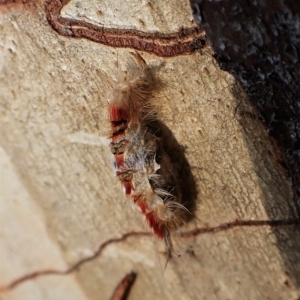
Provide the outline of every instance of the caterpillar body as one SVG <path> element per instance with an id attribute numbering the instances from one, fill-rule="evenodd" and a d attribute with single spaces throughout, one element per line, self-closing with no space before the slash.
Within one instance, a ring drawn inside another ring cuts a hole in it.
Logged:
<path id="1" fill-rule="evenodd" d="M 172 245 L 170 231 L 175 230 L 184 223 L 187 210 L 182 204 L 182 197 L 180 189 L 177 185 L 178 176 L 169 156 L 164 149 L 164 143 L 158 133 L 160 129 L 156 126 L 157 118 L 153 101 L 154 95 L 158 85 L 153 73 L 139 54 L 131 53 L 138 62 L 138 68 L 134 68 L 132 73 L 128 72 L 115 84 L 112 95 L 108 104 L 110 127 L 110 148 L 115 160 L 116 175 L 123 186 L 125 194 L 135 205 L 144 216 L 146 221 L 157 237 L 164 239 L 168 256 L 172 253 Z"/>

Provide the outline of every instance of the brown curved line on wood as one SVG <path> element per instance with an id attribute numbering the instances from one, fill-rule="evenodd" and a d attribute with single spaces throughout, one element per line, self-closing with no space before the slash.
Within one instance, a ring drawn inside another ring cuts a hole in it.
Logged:
<path id="1" fill-rule="evenodd" d="M 132 29 L 122 29 L 101 27 L 84 21 L 65 18 L 60 16 L 61 9 L 71 0 L 45 0 L 44 6 L 48 22 L 56 32 L 64 36 L 76 38 L 85 38 L 98 43 L 113 47 L 126 47 L 154 54 L 163 57 L 169 57 L 192 53 L 202 48 L 207 45 L 206 37 L 203 30 L 197 27 L 183 29 L 178 32 L 165 34 L 157 32 L 150 33 Z"/>
<path id="2" fill-rule="evenodd" d="M 37 271 L 19 277 L 8 284 L 0 287 L 0 293 L 8 291 L 29 280 L 31 280 L 37 277 L 49 275 L 67 275 L 79 269 L 80 266 L 88 262 L 93 260 L 99 256 L 108 245 L 115 243 L 119 243 L 124 241 L 131 237 L 139 237 L 144 236 L 148 237 L 154 235 L 150 232 L 130 232 L 125 234 L 118 238 L 113 238 L 108 240 L 100 245 L 98 249 L 94 254 L 79 261 L 72 266 L 68 269 L 63 271 L 53 269 Z M 210 234 L 228 230 L 237 227 L 254 227 L 265 226 L 276 227 L 281 226 L 300 225 L 300 219 L 287 219 L 285 220 L 239 220 L 232 222 L 224 223 L 220 225 L 213 227 L 206 227 L 198 228 L 188 231 L 175 233 L 174 236 L 179 237 L 192 237 L 204 234 Z"/>
<path id="3" fill-rule="evenodd" d="M 133 272 L 132 272 L 128 274 L 127 274 L 118 285 L 115 290 L 110 300 L 123 300 L 127 299 L 127 296 L 136 278 L 137 274 Z"/>
<path id="4" fill-rule="evenodd" d="M 196 236 L 203 234 L 210 233 L 215 233 L 228 230 L 237 227 L 254 227 L 267 226 L 274 227 L 283 226 L 296 225 L 300 225 L 300 219 L 287 219 L 285 220 L 237 220 L 233 222 L 225 223 L 215 227 L 208 227 L 196 228 L 192 230 L 183 232 L 180 232 L 176 233 L 177 238 L 178 237 L 184 237 L 184 238 Z"/>
<path id="5" fill-rule="evenodd" d="M 32 272 L 22 276 L 14 280 L 10 283 L 4 286 L 0 286 L 0 293 L 10 290 L 25 282 L 26 281 L 31 280 L 37 277 L 49 275 L 67 275 L 79 269 L 80 266 L 98 257 L 108 245 L 125 241 L 128 238 L 134 236 L 153 236 L 152 232 L 129 232 L 118 238 L 113 238 L 108 240 L 100 245 L 98 249 L 94 254 L 79 261 L 72 266 L 68 269 L 63 271 L 64 270 L 59 270 L 51 269 Z"/>

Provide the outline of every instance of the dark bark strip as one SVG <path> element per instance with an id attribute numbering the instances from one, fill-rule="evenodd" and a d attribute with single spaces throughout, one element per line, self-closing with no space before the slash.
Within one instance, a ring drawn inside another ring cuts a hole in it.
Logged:
<path id="1" fill-rule="evenodd" d="M 208 227 L 196 228 L 192 230 L 183 232 L 179 232 L 178 231 L 177 236 L 184 237 L 190 237 L 195 236 L 206 233 L 215 233 L 231 229 L 238 227 L 251 227 L 272 226 L 274 227 L 279 226 L 300 225 L 300 220 L 286 219 L 288 220 L 236 220 L 235 222 L 225 223 L 215 227 Z"/>
<path id="2" fill-rule="evenodd" d="M 126 300 L 130 290 L 134 282 L 136 277 L 136 273 L 132 272 L 128 274 L 127 274 L 118 285 L 115 290 L 112 297 L 111 296 L 110 300 Z"/>
<path id="3" fill-rule="evenodd" d="M 281 150 L 283 159 L 278 155 L 278 162 L 289 171 L 295 194 L 295 201 L 300 217 L 300 83 L 300 33 L 299 29 L 300 15 L 300 2 L 293 0 L 256 1 L 242 0 L 215 1 L 203 0 L 190 0 L 193 9 L 194 19 L 205 31 L 221 68 L 233 74 L 242 85 L 250 100 L 258 112 L 260 118 L 268 128 L 269 133 Z"/>
<path id="4" fill-rule="evenodd" d="M 61 9 L 71 0 L 46 0 L 44 5 L 47 19 L 52 28 L 61 35 L 76 38 L 85 38 L 98 43 L 113 47 L 123 47 L 130 48 L 154 54 L 163 57 L 169 57 L 192 53 L 206 46 L 206 37 L 203 30 L 199 27 L 187 28 L 183 28 L 177 32 L 165 34 L 157 32 L 150 33 L 132 29 L 126 29 L 108 28 L 92 24 L 79 20 L 64 18 L 60 16 Z"/>

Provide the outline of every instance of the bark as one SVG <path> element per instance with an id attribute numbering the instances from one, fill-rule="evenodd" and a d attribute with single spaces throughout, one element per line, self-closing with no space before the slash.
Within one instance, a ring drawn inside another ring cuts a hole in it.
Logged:
<path id="1" fill-rule="evenodd" d="M 29 5 L 27 1 L 3 1 L 0 13 L 0 115 L 0 177 L 0 271 L 1 299 L 109 299 L 126 274 L 134 272 L 137 276 L 127 299 L 299 299 L 300 257 L 300 238 L 296 208 L 293 201 L 293 191 L 281 167 L 277 162 L 277 152 L 240 85 L 232 75 L 219 68 L 201 30 L 195 28 L 188 2 L 174 1 L 140 1 L 127 3 L 110 1 L 111 6 L 97 1 L 71 2 L 48 1 Z M 139 32 L 150 37 L 153 48 L 140 53 L 148 64 L 157 69 L 156 77 L 165 85 L 157 99 L 159 103 L 159 117 L 166 131 L 171 150 L 185 164 L 181 176 L 187 180 L 186 190 L 187 200 L 196 206 L 192 221 L 172 235 L 176 255 L 169 261 L 165 270 L 164 244 L 151 234 L 139 215 L 124 198 L 113 172 L 107 141 L 107 101 L 111 88 L 108 80 L 117 77 L 121 69 L 126 69 L 133 49 L 124 47 L 128 37 L 124 32 L 123 45 L 102 44 L 78 33 L 102 31 L 104 23 L 106 41 L 116 41 L 118 29 L 131 33 L 135 42 L 145 46 Z M 60 2 L 65 5 L 57 18 L 47 10 L 51 4 Z M 187 52 L 179 53 L 181 42 L 191 46 Z M 163 40 L 169 35 L 171 42 Z"/>
<path id="2" fill-rule="evenodd" d="M 278 153 L 278 162 L 285 168 L 291 179 L 294 189 L 296 205 L 300 216 L 300 105 L 299 94 L 300 66 L 299 53 L 300 45 L 299 28 L 300 4 L 294 1 L 287 1 L 275 0 L 271 4 L 266 1 L 237 1 L 216 2 L 192 0 L 191 4 L 194 9 L 194 16 L 198 23 L 205 29 L 215 53 L 216 58 L 221 68 L 233 74 L 242 85 L 263 123 L 267 126 L 270 136 L 275 142 L 275 146 L 279 146 Z"/>

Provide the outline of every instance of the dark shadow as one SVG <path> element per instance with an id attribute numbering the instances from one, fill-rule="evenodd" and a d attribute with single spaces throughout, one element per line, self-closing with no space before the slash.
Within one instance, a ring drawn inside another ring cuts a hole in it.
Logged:
<path id="1" fill-rule="evenodd" d="M 276 238 L 276 243 L 285 266 L 286 273 L 293 281 L 298 286 L 300 286 L 300 225 L 296 207 L 292 198 L 283 200 L 286 203 L 280 203 L 279 199 L 274 198 L 269 195 L 265 194 L 263 203 L 269 218 L 272 220 L 284 219 L 285 220 L 295 220 L 295 226 L 288 225 L 290 226 L 270 227 Z M 253 135 L 253 119 L 258 119 L 258 114 L 249 111 L 249 105 L 251 105 L 245 97 L 240 85 L 237 83 L 231 87 L 232 93 L 239 102 L 236 110 L 235 117 L 239 122 L 242 128 L 244 129 L 245 141 L 248 145 L 249 153 L 258 177 L 265 183 L 272 183 L 272 179 L 268 178 L 268 174 L 260 172 L 259 167 L 262 157 L 252 154 L 250 143 L 255 145 L 259 153 L 269 155 L 269 150 L 257 137 Z M 277 161 L 280 171 L 284 170 L 284 165 L 283 161 Z M 272 192 L 275 194 L 279 187 L 274 186 L 274 190 Z M 288 286 L 290 282 L 284 282 Z M 262 186 L 262 192 L 265 190 Z M 276 147 L 276 143 L 272 146 Z M 286 177 L 288 173 L 286 169 Z"/>
<path id="2" fill-rule="evenodd" d="M 159 119 L 151 122 L 148 126 L 149 130 L 157 136 L 161 140 L 161 144 L 164 150 L 170 158 L 172 165 L 175 177 L 175 185 L 177 190 L 174 194 L 180 195 L 180 202 L 187 210 L 185 217 L 185 221 L 187 222 L 191 221 L 195 216 L 197 195 L 197 189 L 195 180 L 193 175 L 191 171 L 191 167 L 189 163 L 184 154 L 185 150 L 184 147 L 179 144 L 170 129 L 163 123 Z"/>

